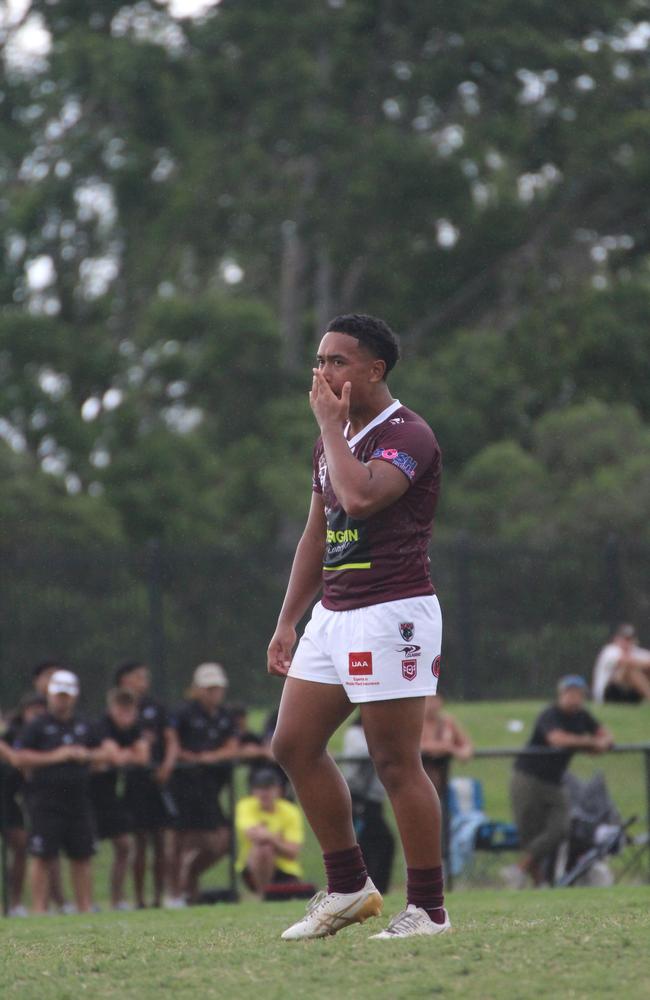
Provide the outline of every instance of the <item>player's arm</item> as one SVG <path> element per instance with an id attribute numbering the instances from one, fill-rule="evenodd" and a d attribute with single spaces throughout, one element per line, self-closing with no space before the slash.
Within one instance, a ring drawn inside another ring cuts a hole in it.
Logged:
<path id="1" fill-rule="evenodd" d="M 350 383 L 344 383 L 341 400 L 335 395 L 322 373 L 314 368 L 314 378 L 309 401 L 320 428 L 330 481 L 337 499 L 350 517 L 363 520 L 392 504 L 404 494 L 410 485 L 407 476 L 392 464 L 379 460 L 363 463 L 354 457 L 344 436 L 344 428 L 349 408 Z"/>
<path id="2" fill-rule="evenodd" d="M 277 626 L 268 648 L 267 661 L 269 673 L 284 677 L 289 670 L 293 648 L 296 642 L 295 627 L 312 603 L 320 590 L 322 581 L 322 567 L 325 549 L 326 523 L 322 494 L 312 493 L 310 509 L 306 525 L 295 554 L 285 597 L 279 616 Z"/>

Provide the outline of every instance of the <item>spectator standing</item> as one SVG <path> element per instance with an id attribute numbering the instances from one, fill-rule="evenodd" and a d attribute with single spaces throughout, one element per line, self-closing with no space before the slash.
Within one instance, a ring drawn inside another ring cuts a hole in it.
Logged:
<path id="1" fill-rule="evenodd" d="M 636 704 L 644 700 L 650 700 L 650 651 L 640 648 L 635 627 L 629 624 L 624 624 L 619 626 L 609 642 L 600 650 L 593 669 L 593 697 L 596 702 L 618 702 Z"/>
<path id="2" fill-rule="evenodd" d="M 71 876 L 76 906 L 79 912 L 90 912 L 92 903 L 92 882 L 91 859 L 94 852 L 94 828 L 88 787 L 90 763 L 105 760 L 105 751 L 97 749 L 91 726 L 76 715 L 79 687 L 78 678 L 69 670 L 57 670 L 50 678 L 47 697 L 47 711 L 26 726 L 16 742 L 16 761 L 19 766 L 31 769 L 30 809 L 31 829 L 28 850 L 32 857 L 31 874 L 32 903 L 35 914 L 47 913 L 50 869 L 48 862 L 63 849 L 70 860 Z"/>
<path id="3" fill-rule="evenodd" d="M 61 664 L 54 660 L 47 660 L 39 663 L 34 667 L 31 674 L 32 686 L 33 690 L 36 694 L 46 698 L 48 689 L 49 681 L 55 671 L 62 669 Z"/>
<path id="4" fill-rule="evenodd" d="M 27 832 L 25 826 L 25 806 L 24 795 L 26 788 L 24 776 L 20 770 L 14 766 L 15 757 L 13 749 L 24 726 L 45 712 L 47 705 L 46 698 L 37 694 L 29 694 L 22 699 L 18 708 L 10 718 L 7 728 L 0 741 L 0 759 L 5 765 L 2 781 L 2 798 L 0 805 L 2 812 L 2 830 L 7 840 L 7 844 L 11 854 L 8 868 L 9 890 L 9 916 L 27 916 L 27 911 L 22 902 L 27 856 Z"/>
<path id="5" fill-rule="evenodd" d="M 567 675 L 558 682 L 556 703 L 543 710 L 536 721 L 526 748 L 553 748 L 557 753 L 520 754 L 515 761 L 510 790 L 513 812 L 524 854 L 517 865 L 503 870 L 503 875 L 512 888 L 523 888 L 531 877 L 535 886 L 546 882 L 545 868 L 569 832 L 569 805 L 562 781 L 574 753 L 580 750 L 592 753 L 605 752 L 613 746 L 613 736 L 584 707 L 588 687 L 584 679 L 577 675 Z"/>
<path id="6" fill-rule="evenodd" d="M 386 798 L 386 792 L 378 776 L 369 752 L 360 714 L 354 719 L 344 733 L 343 756 L 358 757 L 357 761 L 345 763 L 340 768 L 351 792 L 354 826 L 370 877 L 381 894 L 389 890 L 395 843 L 394 837 L 384 817 L 383 804 Z"/>
<path id="7" fill-rule="evenodd" d="M 64 896 L 60 860 L 57 856 L 49 860 L 50 867 L 49 878 L 49 902 L 58 908 L 61 913 L 73 912 L 74 907 L 67 903 Z M 40 662 L 34 667 L 31 674 L 32 688 L 36 695 L 46 698 L 50 679 L 55 671 L 63 669 L 62 665 L 58 660 L 49 659 Z M 29 795 L 29 787 L 26 786 L 24 794 Z"/>
<path id="8" fill-rule="evenodd" d="M 129 771 L 126 783 L 126 796 L 131 805 L 133 817 L 135 844 L 133 871 L 136 904 L 138 908 L 146 907 L 145 890 L 148 848 L 152 847 L 153 905 L 157 907 L 161 905 L 167 873 L 167 863 L 165 845 L 165 832 L 172 824 L 176 814 L 176 809 L 170 789 L 170 781 L 178 754 L 177 736 L 166 708 L 150 696 L 151 674 L 148 666 L 140 661 L 131 661 L 119 666 L 114 675 L 115 688 L 130 692 L 137 700 L 140 726 L 143 737 L 149 746 L 149 757 L 152 770 Z"/>
<path id="9" fill-rule="evenodd" d="M 174 719 L 179 745 L 179 761 L 186 766 L 176 769 L 172 783 L 173 795 L 178 808 L 177 831 L 175 841 L 172 896 L 168 903 L 172 907 L 198 901 L 200 875 L 227 853 L 230 841 L 230 826 L 221 808 L 219 796 L 230 775 L 229 764 L 243 752 L 240 748 L 232 719 L 223 705 L 228 681 L 223 667 L 217 663 L 203 663 L 195 670 L 188 700 L 178 711 Z"/>
<path id="10" fill-rule="evenodd" d="M 444 701 L 441 695 L 426 696 L 424 720 L 421 741 L 421 749 L 424 759 L 424 768 L 439 794 L 442 804 L 445 800 L 451 761 L 455 758 L 461 761 L 467 761 L 472 757 L 474 748 L 471 740 L 453 716 L 443 711 Z"/>
<path id="11" fill-rule="evenodd" d="M 297 806 L 282 797 L 281 780 L 273 769 L 264 769 L 253 773 L 251 780 L 251 794 L 238 802 L 236 807 L 235 822 L 239 845 L 237 867 L 249 887 L 262 899 L 269 885 L 297 881 L 302 877 L 302 869 L 298 858 L 304 839 L 302 816 Z"/>
<path id="12" fill-rule="evenodd" d="M 110 895 L 112 908 L 119 910 L 132 909 L 124 897 L 124 887 L 129 861 L 133 851 L 133 838 L 134 824 L 133 807 L 137 805 L 129 795 L 128 773 L 118 769 L 147 766 L 149 760 L 150 746 L 143 736 L 138 720 L 138 705 L 135 695 L 126 689 L 113 689 L 107 696 L 107 712 L 96 726 L 95 738 L 110 761 L 100 765 L 91 778 L 90 788 L 98 838 L 111 840 L 113 851 L 113 861 L 110 874 Z"/>

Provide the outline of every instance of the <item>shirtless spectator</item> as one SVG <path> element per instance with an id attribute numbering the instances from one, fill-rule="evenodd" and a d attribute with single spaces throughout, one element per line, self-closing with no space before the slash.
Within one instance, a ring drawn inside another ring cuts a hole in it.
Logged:
<path id="1" fill-rule="evenodd" d="M 635 626 L 628 624 L 623 624 L 618 627 L 608 644 L 601 649 L 596 660 L 593 671 L 593 697 L 596 702 L 613 702 L 635 704 L 645 700 L 650 701 L 650 651 L 639 647 Z"/>
<path id="2" fill-rule="evenodd" d="M 447 786 L 450 762 L 455 758 L 461 761 L 467 761 L 472 757 L 474 748 L 471 740 L 452 716 L 442 711 L 444 703 L 442 696 L 437 694 L 432 696 L 427 696 L 425 702 L 425 713 L 421 744 L 424 768 L 442 800 Z"/>

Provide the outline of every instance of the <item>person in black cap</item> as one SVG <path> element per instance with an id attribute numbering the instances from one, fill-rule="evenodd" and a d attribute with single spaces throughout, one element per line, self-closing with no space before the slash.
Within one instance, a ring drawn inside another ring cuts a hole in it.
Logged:
<path id="1" fill-rule="evenodd" d="M 589 686 L 580 675 L 567 675 L 558 682 L 556 703 L 543 710 L 536 720 L 532 734 L 526 746 L 530 748 L 554 748 L 558 753 L 520 754 L 515 761 L 510 790 L 513 811 L 523 853 L 518 865 L 504 869 L 502 875 L 512 888 L 523 888 L 531 877 L 535 886 L 546 882 L 545 863 L 552 857 L 569 832 L 569 808 L 562 781 L 574 752 L 603 753 L 613 746 L 613 736 L 584 707 Z"/>
<path id="2" fill-rule="evenodd" d="M 277 883 L 296 882 L 302 877 L 302 869 L 298 858 L 304 839 L 302 814 L 297 806 L 282 797 L 281 780 L 272 768 L 262 768 L 253 772 L 250 781 L 250 794 L 236 803 L 235 824 L 239 844 L 237 866 L 246 883 L 258 896 L 263 897 L 269 886 Z"/>

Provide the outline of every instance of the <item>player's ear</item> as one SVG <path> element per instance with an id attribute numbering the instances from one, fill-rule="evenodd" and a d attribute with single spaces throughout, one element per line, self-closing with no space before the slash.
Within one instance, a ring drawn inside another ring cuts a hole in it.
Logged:
<path id="1" fill-rule="evenodd" d="M 370 370 L 370 381 L 374 383 L 380 382 L 385 378 L 386 368 L 386 362 L 382 359 L 375 359 L 372 363 Z"/>

